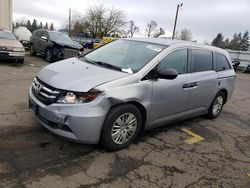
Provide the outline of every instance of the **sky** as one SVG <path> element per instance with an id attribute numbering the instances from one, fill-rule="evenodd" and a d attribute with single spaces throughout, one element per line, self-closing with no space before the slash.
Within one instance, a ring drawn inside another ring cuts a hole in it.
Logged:
<path id="1" fill-rule="evenodd" d="M 175 0 L 31 0 L 13 0 L 13 16 L 14 20 L 30 19 L 31 20 L 36 19 L 43 22 L 53 22 L 56 29 L 62 28 L 63 24 L 67 22 L 69 9 L 70 7 L 74 13 L 75 12 L 85 13 L 88 7 L 99 5 L 101 4 L 105 7 L 109 8 L 113 7 L 117 9 L 123 10 L 126 15 L 127 20 L 134 20 L 135 24 L 139 26 L 139 32 L 135 35 L 140 36 L 145 35 L 145 30 L 147 23 L 153 20 L 157 22 L 158 26 L 163 28 L 168 34 L 172 33 L 177 4 L 184 3 L 179 13 L 176 31 L 177 29 L 179 31 L 186 28 L 190 30 L 194 40 L 203 43 L 204 41 L 209 42 L 220 32 L 223 34 L 224 38 L 231 38 L 235 32 L 237 33 L 242 32 L 243 34 L 246 30 L 250 30 L 250 0 L 181 0 L 183 1 Z"/>

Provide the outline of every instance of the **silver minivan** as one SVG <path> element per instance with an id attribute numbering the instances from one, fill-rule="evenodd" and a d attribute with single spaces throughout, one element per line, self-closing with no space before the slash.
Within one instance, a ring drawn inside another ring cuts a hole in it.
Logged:
<path id="1" fill-rule="evenodd" d="M 230 98 L 234 89 L 235 73 L 232 67 L 230 57 L 226 51 L 215 47 L 188 42 L 155 38 L 133 38 L 131 39 L 120 39 L 105 45 L 81 57 L 68 59 L 49 65 L 42 69 L 34 79 L 29 91 L 29 106 L 40 123 L 50 131 L 67 139 L 78 142 L 95 144 L 100 142 L 107 149 L 116 150 L 126 147 L 135 139 L 142 130 L 146 130 L 173 122 L 206 114 L 208 118 L 216 118 L 222 110 L 223 106 Z"/>

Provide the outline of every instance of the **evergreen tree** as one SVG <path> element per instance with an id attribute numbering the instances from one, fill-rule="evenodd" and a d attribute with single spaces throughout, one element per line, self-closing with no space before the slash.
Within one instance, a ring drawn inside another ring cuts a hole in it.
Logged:
<path id="1" fill-rule="evenodd" d="M 48 24 L 47 21 L 44 27 L 44 29 L 48 29 Z"/>
<path id="2" fill-rule="evenodd" d="M 229 38 L 226 38 L 224 41 L 224 45 L 226 49 L 230 48 L 229 44 L 230 42 Z"/>
<path id="3" fill-rule="evenodd" d="M 32 32 L 38 29 L 37 23 L 36 19 L 34 19 L 31 27 L 32 29 L 31 28 Z"/>
<path id="4" fill-rule="evenodd" d="M 229 43 L 229 49 L 236 50 L 240 49 L 239 48 L 239 45 L 240 41 L 238 37 L 239 36 L 241 36 L 236 34 L 236 32 L 233 37 Z"/>
<path id="5" fill-rule="evenodd" d="M 220 47 L 221 48 L 225 48 L 225 43 L 224 45 L 223 37 L 222 33 L 218 33 L 216 37 L 217 38 L 214 38 L 212 42 L 212 46 Z"/>
<path id="6" fill-rule="evenodd" d="M 51 31 L 55 30 L 54 29 L 53 23 L 51 23 L 50 28 Z"/>
<path id="7" fill-rule="evenodd" d="M 248 31 L 246 31 L 240 41 L 239 48 L 239 50 L 244 51 L 248 51 L 249 47 L 249 35 Z"/>
<path id="8" fill-rule="evenodd" d="M 27 26 L 26 26 L 28 30 L 32 31 L 32 28 L 30 20 L 27 21 Z"/>
<path id="9" fill-rule="evenodd" d="M 43 29 L 43 25 L 41 21 L 38 28 L 40 29 Z"/>

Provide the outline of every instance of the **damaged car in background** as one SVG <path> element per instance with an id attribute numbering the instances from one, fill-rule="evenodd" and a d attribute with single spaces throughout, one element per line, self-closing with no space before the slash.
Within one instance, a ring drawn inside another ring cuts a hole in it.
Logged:
<path id="1" fill-rule="evenodd" d="M 38 53 L 44 55 L 47 61 L 50 62 L 54 62 L 59 60 L 66 59 L 72 57 L 76 57 L 82 53 L 83 53 L 83 46 L 79 44 L 74 42 L 70 37 L 64 34 L 59 32 L 42 29 L 41 29 L 34 31 L 30 39 L 30 53 L 31 55 L 35 55 Z"/>

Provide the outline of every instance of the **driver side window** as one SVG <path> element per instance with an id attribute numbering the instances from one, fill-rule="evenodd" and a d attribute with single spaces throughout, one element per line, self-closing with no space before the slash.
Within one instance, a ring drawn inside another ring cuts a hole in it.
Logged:
<path id="1" fill-rule="evenodd" d="M 187 49 L 181 49 L 172 52 L 162 59 L 158 65 L 158 70 L 165 69 L 174 69 L 180 74 L 185 74 L 187 71 L 187 62 L 188 56 Z"/>

